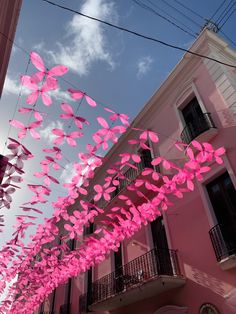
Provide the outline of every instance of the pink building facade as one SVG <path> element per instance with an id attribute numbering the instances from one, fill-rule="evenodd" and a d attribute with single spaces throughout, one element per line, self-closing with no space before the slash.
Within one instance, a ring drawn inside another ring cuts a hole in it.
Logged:
<path id="1" fill-rule="evenodd" d="M 17 24 L 22 3 L 22 0 L 1 0 L 0 3 L 0 97 L 1 97 L 7 70 L 11 52 L 14 38 Z M 1 183 L 4 175 L 7 164 L 8 159 L 0 154 L 0 183 Z"/>
<path id="2" fill-rule="evenodd" d="M 106 314 L 180 314 L 184 313 L 195 314 L 236 314 L 236 139 L 236 69 L 216 62 L 185 53 L 183 58 L 133 121 L 132 126 L 141 129 L 149 129 L 158 133 L 160 142 L 152 145 L 152 151 L 138 149 L 127 144 L 129 139 L 135 138 L 135 131 L 129 130 L 106 155 L 107 162 L 97 171 L 92 184 L 102 184 L 106 170 L 114 164 L 117 155 L 128 151 L 140 153 L 142 161 L 138 170 L 127 168 L 124 172 L 125 177 L 115 191 L 110 202 L 100 201 L 100 205 L 108 211 L 110 206 L 120 206 L 119 193 L 129 195 L 127 188 L 130 181 L 138 178 L 142 169 L 152 167 L 151 161 L 154 156 L 163 156 L 181 166 L 186 158 L 184 152 L 177 150 L 174 144 L 177 140 L 189 144 L 194 138 L 200 142 L 210 142 L 215 148 L 225 146 L 226 152 L 223 165 L 211 164 L 211 170 L 200 183 L 196 182 L 194 192 L 185 194 L 183 199 L 173 198 L 173 206 L 154 221 L 145 226 L 132 238 L 124 241 L 118 251 L 109 255 L 106 260 L 83 275 L 69 280 L 67 284 L 60 286 L 42 305 L 37 313 Z M 192 46 L 190 50 L 229 64 L 236 64 L 236 53 L 217 35 L 205 29 Z M 99 219 L 85 229 L 85 236 L 93 232 L 99 225 Z M 157 168 L 162 175 L 171 176 L 172 172 L 163 168 Z M 132 201 L 137 205 L 142 201 L 137 196 Z M 143 190 L 149 197 L 151 192 Z M 92 200 L 92 193 L 88 199 Z"/>
<path id="3" fill-rule="evenodd" d="M 22 0 L 1 0 L 0 3 L 0 96 L 1 96 L 5 78 L 7 70 L 11 52 L 12 47 L 12 43 L 14 39 L 17 24 L 22 3 Z"/>

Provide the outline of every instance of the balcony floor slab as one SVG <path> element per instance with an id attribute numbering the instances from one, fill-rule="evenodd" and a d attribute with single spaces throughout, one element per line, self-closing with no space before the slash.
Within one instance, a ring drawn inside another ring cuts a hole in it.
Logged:
<path id="1" fill-rule="evenodd" d="M 182 286 L 185 284 L 186 280 L 183 276 L 165 276 L 163 275 L 132 287 L 125 290 L 116 295 L 112 296 L 105 300 L 89 306 L 89 309 L 92 311 L 104 310 L 108 311 L 120 308 L 127 305 L 149 298 Z"/>
<path id="2" fill-rule="evenodd" d="M 231 255 L 223 259 L 219 262 L 219 264 L 222 270 L 228 270 L 234 268 L 236 268 L 236 254 L 232 254 L 234 255 Z"/>

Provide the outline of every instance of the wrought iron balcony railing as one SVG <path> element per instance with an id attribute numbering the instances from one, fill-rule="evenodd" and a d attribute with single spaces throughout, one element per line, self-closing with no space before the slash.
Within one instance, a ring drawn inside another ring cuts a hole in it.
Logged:
<path id="1" fill-rule="evenodd" d="M 91 291 L 87 294 L 80 295 L 80 313 L 85 313 L 88 309 L 89 305 L 104 301 L 120 293 L 124 293 L 127 291 L 144 283 L 155 279 L 162 275 L 171 276 L 181 276 L 181 274 L 176 251 L 167 249 L 160 249 L 154 248 L 145 254 L 116 269 L 115 271 L 93 282 Z"/>
<path id="2" fill-rule="evenodd" d="M 134 164 L 135 168 L 130 167 L 127 170 L 124 174 L 125 179 L 119 179 L 119 184 L 116 189 L 116 190 L 111 193 L 110 194 L 111 199 L 110 201 L 116 197 L 121 191 L 133 181 L 137 178 L 140 173 L 146 168 L 153 168 L 152 163 L 151 165 L 152 160 L 151 156 L 147 156 L 149 155 L 145 156 L 140 156 L 141 158 L 141 162 L 139 163 Z M 105 207 L 109 202 L 108 202 L 102 198 L 97 204 L 97 206 L 101 207 Z M 159 171 L 159 169 L 157 166 L 157 171 Z"/>
<path id="3" fill-rule="evenodd" d="M 219 224 L 215 226 L 209 231 L 210 238 L 215 252 L 215 253 L 217 261 L 219 262 L 225 258 L 231 255 L 236 254 L 236 227 L 234 226 L 228 226 L 224 227 L 224 226 Z"/>
<path id="4" fill-rule="evenodd" d="M 187 144 L 188 144 L 195 138 L 206 131 L 212 128 L 216 128 L 214 123 L 211 117 L 211 114 L 209 113 L 203 113 L 203 114 L 196 117 L 193 122 L 189 123 L 187 123 L 180 136 L 182 141 L 183 142 Z"/>

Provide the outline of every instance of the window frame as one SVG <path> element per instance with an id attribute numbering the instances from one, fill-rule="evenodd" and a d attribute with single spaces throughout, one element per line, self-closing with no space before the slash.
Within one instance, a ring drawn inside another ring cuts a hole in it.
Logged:
<path id="1" fill-rule="evenodd" d="M 211 169 L 211 171 L 205 175 L 205 178 L 200 182 L 197 181 L 197 186 L 198 186 L 201 199 L 202 200 L 204 209 L 207 216 L 210 227 L 211 228 L 218 224 L 217 218 L 216 218 L 214 210 L 210 200 L 206 186 L 209 183 L 218 177 L 225 172 L 229 172 L 228 173 L 235 188 L 236 190 L 236 176 L 230 163 L 229 159 L 227 158 L 227 154 L 226 154 L 222 157 L 224 162 L 222 165 L 217 165 L 217 167 Z"/>
<path id="2" fill-rule="evenodd" d="M 185 126 L 186 128 L 186 123 L 182 113 L 182 111 L 189 103 L 195 96 L 201 109 L 203 113 L 207 113 L 207 110 L 201 97 L 196 86 L 192 80 L 191 83 L 188 83 L 187 87 L 185 87 L 180 95 L 177 99 L 174 107 L 175 109 L 178 120 L 181 122 L 180 129 L 183 129 Z"/>

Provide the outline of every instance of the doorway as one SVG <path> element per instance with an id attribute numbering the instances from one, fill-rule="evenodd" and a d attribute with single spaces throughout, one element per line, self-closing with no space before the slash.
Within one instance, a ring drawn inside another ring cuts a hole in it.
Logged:
<path id="1" fill-rule="evenodd" d="M 120 244 L 118 251 L 116 252 L 114 252 L 114 256 L 115 270 L 115 290 L 116 292 L 120 292 L 124 290 L 123 270 L 122 253 L 122 248 Z"/>
<path id="2" fill-rule="evenodd" d="M 171 262 L 170 253 L 168 246 L 167 237 L 163 219 L 162 215 L 155 220 L 151 222 L 151 229 L 153 241 L 156 264 L 157 269 L 156 270 L 157 274 L 164 275 L 173 275 L 173 271 Z"/>

